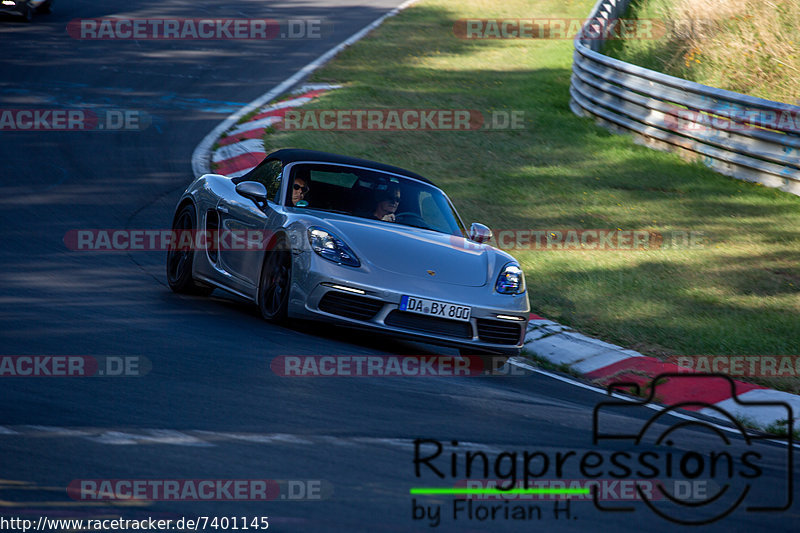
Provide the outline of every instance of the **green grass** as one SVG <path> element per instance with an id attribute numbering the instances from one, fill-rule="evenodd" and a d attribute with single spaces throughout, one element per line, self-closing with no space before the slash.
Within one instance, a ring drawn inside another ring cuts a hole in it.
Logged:
<path id="1" fill-rule="evenodd" d="M 239 118 L 235 126 L 243 124 L 250 121 L 250 120 L 261 112 L 261 108 L 257 108 L 250 111 Z"/>
<path id="2" fill-rule="evenodd" d="M 685 229 L 705 232 L 712 244 L 702 249 L 604 252 L 512 251 L 525 269 L 532 311 L 602 339 L 653 355 L 696 354 L 800 354 L 800 197 L 732 179 L 668 154 L 635 145 L 630 137 L 613 135 L 588 120 L 575 116 L 568 107 L 573 43 L 569 40 L 465 40 L 454 37 L 453 24 L 459 18 L 536 17 L 586 17 L 594 0 L 507 2 L 499 5 L 482 1 L 426 0 L 394 17 L 318 71 L 312 81 L 346 84 L 306 107 L 322 109 L 420 108 L 524 111 L 525 129 L 512 131 L 432 132 L 278 132 L 264 137 L 267 150 L 289 147 L 318 149 L 381 161 L 414 170 L 432 179 L 450 195 L 467 224 L 477 220 L 497 229 L 623 228 L 662 231 Z M 784 386 L 797 391 L 798 379 Z"/>
<path id="3" fill-rule="evenodd" d="M 529 349 L 524 349 L 522 355 L 542 369 L 569 375 L 576 378 L 583 378 L 583 375 L 572 368 L 569 364 L 563 363 L 557 364 L 552 362 L 548 359 L 537 354 Z"/>
<path id="4" fill-rule="evenodd" d="M 768 99 L 796 104 L 800 97 L 800 0 L 772 0 L 766 4 L 761 0 L 722 0 L 715 3 L 693 0 L 632 0 L 625 17 L 659 21 L 684 21 L 678 31 L 661 32 L 659 39 L 632 39 L 609 41 L 605 53 L 613 57 L 654 70 L 707 85 Z M 693 32 L 689 32 L 687 21 L 700 21 Z"/>
<path id="5" fill-rule="evenodd" d="M 785 437 L 789 436 L 788 425 L 788 420 L 779 420 L 763 428 L 766 433 L 774 434 L 778 436 Z M 792 434 L 792 442 L 800 442 L 800 429 L 793 429 Z"/>
<path id="6" fill-rule="evenodd" d="M 779 420 L 765 426 L 757 422 L 753 417 L 738 414 L 733 417 L 743 428 L 750 429 L 785 438 L 788 437 L 788 420 Z M 791 441 L 795 443 L 800 442 L 800 429 L 793 429 Z"/>
<path id="7" fill-rule="evenodd" d="M 604 53 L 610 56 L 653 70 L 696 81 L 696 67 L 700 58 L 691 54 L 692 46 L 687 39 L 681 39 L 679 35 L 670 35 L 665 33 L 659 38 L 654 40 L 650 39 L 623 39 L 607 41 Z M 674 8 L 675 0 L 632 0 L 623 18 L 631 19 L 650 20 L 663 30 L 655 30 L 654 34 L 658 35 L 663 32 L 664 21 L 671 20 L 676 18 L 672 13 Z"/>

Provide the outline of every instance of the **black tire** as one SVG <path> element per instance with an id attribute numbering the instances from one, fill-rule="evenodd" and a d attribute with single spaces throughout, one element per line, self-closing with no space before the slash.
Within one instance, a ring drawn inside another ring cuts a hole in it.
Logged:
<path id="1" fill-rule="evenodd" d="M 167 253 L 166 268 L 168 284 L 173 291 L 177 293 L 207 296 L 213 291 L 213 287 L 199 284 L 192 278 L 192 270 L 194 258 L 194 252 L 191 248 L 187 250 L 178 250 L 177 242 L 173 242 Z M 187 204 L 177 212 L 173 221 L 173 230 L 180 231 L 197 230 L 197 224 L 195 210 L 193 204 Z"/>
<path id="2" fill-rule="evenodd" d="M 285 321 L 287 316 L 289 293 L 291 282 L 291 252 L 284 237 L 280 237 L 276 242 L 274 246 L 266 253 L 260 278 L 258 297 L 258 304 L 263 318 L 268 321 L 277 323 Z"/>
<path id="3" fill-rule="evenodd" d="M 49 0 L 42 4 L 39 9 L 43 13 L 50 13 L 52 9 L 53 0 Z"/>

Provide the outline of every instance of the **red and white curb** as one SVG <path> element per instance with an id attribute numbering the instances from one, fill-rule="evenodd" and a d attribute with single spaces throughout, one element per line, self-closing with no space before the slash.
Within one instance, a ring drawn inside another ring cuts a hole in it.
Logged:
<path id="1" fill-rule="evenodd" d="M 667 373 L 690 374 L 685 368 L 580 334 L 570 328 L 531 313 L 525 340 L 525 349 L 556 365 L 565 365 L 603 387 L 615 382 L 637 383 L 642 389 L 657 375 Z M 671 405 L 687 402 L 696 402 L 718 407 L 733 416 L 764 428 L 786 419 L 786 410 L 778 407 L 746 405 L 753 402 L 782 402 L 790 406 L 795 426 L 800 418 L 800 396 L 785 392 L 773 390 L 759 385 L 734 380 L 735 397 L 727 380 L 709 378 L 673 379 L 657 386 L 657 398 L 660 403 Z M 686 406 L 687 410 L 718 418 L 724 418 L 714 407 Z"/>
<path id="2" fill-rule="evenodd" d="M 211 153 L 212 169 L 216 173 L 232 177 L 239 177 L 250 171 L 263 160 L 266 155 L 263 142 L 263 138 L 268 128 L 279 128 L 287 111 L 301 106 L 324 94 L 333 89 L 339 88 L 339 85 L 322 84 L 305 85 L 297 90 L 291 98 L 259 109 L 250 119 L 243 123 L 234 125 L 218 139 Z"/>

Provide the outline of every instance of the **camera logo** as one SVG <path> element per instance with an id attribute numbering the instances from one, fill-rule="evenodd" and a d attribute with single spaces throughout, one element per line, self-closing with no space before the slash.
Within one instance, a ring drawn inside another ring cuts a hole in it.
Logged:
<path id="1" fill-rule="evenodd" d="M 642 401 L 603 401 L 594 408 L 593 441 L 595 446 L 607 446 L 612 453 L 611 462 L 619 468 L 614 477 L 642 480 L 657 480 L 655 492 L 648 497 L 648 491 L 637 485 L 636 489 L 646 508 L 665 520 L 682 525 L 703 525 L 718 521 L 740 508 L 748 512 L 781 512 L 791 508 L 793 493 L 792 479 L 793 417 L 791 406 L 784 402 L 745 402 L 737 396 L 734 381 L 728 376 L 720 374 L 700 374 L 668 373 L 653 378 L 649 385 L 649 395 Z M 695 391 L 711 388 L 729 390 L 737 413 L 743 408 L 768 412 L 787 422 L 784 436 L 749 433 L 737 417 L 717 405 L 690 399 L 667 406 L 654 414 L 648 404 L 658 401 L 660 391 L 672 390 Z M 632 505 L 615 505 L 604 502 L 593 493 L 593 503 L 598 510 L 608 512 L 634 512 Z M 674 415 L 680 409 L 703 412 L 721 420 L 719 424 L 680 415 L 677 419 Z M 616 389 L 635 387 L 637 395 L 641 396 L 637 383 L 617 382 L 608 386 L 609 395 Z M 769 444 L 765 440 L 783 440 L 787 446 Z M 635 428 L 631 417 L 644 421 Z M 720 426 L 731 426 L 727 431 Z"/>

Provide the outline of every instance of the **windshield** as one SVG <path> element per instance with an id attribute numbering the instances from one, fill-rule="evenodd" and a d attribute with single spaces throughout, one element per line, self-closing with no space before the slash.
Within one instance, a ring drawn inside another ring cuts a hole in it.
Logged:
<path id="1" fill-rule="evenodd" d="M 304 209 L 317 209 L 385 222 L 422 228 L 447 234 L 465 236 L 465 231 L 458 217 L 446 196 L 436 187 L 416 180 L 382 172 L 346 166 L 302 163 L 291 166 L 286 205 Z"/>

